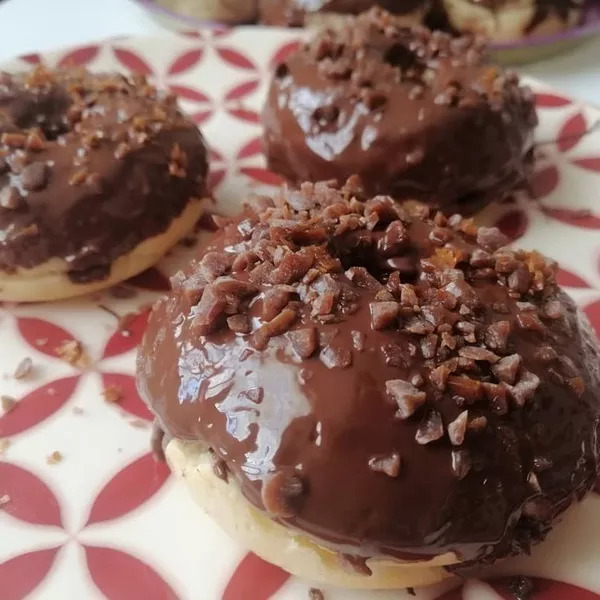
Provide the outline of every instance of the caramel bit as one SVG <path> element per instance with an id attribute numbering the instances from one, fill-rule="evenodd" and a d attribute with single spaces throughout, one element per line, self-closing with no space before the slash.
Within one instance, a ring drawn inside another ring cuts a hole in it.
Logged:
<path id="1" fill-rule="evenodd" d="M 13 375 L 15 379 L 20 380 L 27 379 L 31 375 L 33 368 L 33 360 L 29 357 L 24 357 L 19 363 L 15 370 Z"/>
<path id="2" fill-rule="evenodd" d="M 468 417 L 468 410 L 463 411 L 452 421 L 447 425 L 448 436 L 452 445 L 459 446 L 463 444 L 467 427 Z"/>
<path id="3" fill-rule="evenodd" d="M 7 450 L 10 446 L 11 442 L 9 439 L 5 438 L 0 438 L 0 456 L 2 456 Z"/>
<path id="4" fill-rule="evenodd" d="M 83 369 L 89 367 L 89 359 L 81 343 L 76 340 L 69 340 L 62 343 L 62 344 L 55 348 L 57 355 L 63 360 L 73 366 Z"/>
<path id="5" fill-rule="evenodd" d="M 13 210 L 17 209 L 23 205 L 23 199 L 19 191 L 15 186 L 8 185 L 0 190 L 0 207 L 5 208 L 3 209 Z"/>
<path id="6" fill-rule="evenodd" d="M 431 443 L 438 440 L 444 436 L 444 427 L 440 413 L 434 410 L 430 410 L 427 414 L 424 420 L 420 423 L 415 436 L 417 443 L 424 445 Z"/>
<path id="7" fill-rule="evenodd" d="M 503 358 L 491 368 L 493 372 L 499 380 L 509 384 L 514 384 L 521 364 L 521 356 L 517 354 L 511 355 Z"/>
<path id="8" fill-rule="evenodd" d="M 323 593 L 320 589 L 316 588 L 310 588 L 308 592 L 308 600 L 325 600 L 325 597 Z"/>
<path id="9" fill-rule="evenodd" d="M 13 397 L 6 395 L 0 395 L 0 405 L 2 409 L 3 414 L 6 414 L 15 409 L 17 405 L 17 401 Z"/>
<path id="10" fill-rule="evenodd" d="M 396 416 L 401 419 L 406 419 L 413 415 L 419 408 L 425 404 L 426 398 L 426 393 L 420 390 L 411 383 L 404 380 L 399 379 L 395 380 L 389 380 L 385 382 L 385 386 L 387 394 L 397 404 L 398 408 Z"/>
<path id="11" fill-rule="evenodd" d="M 20 175 L 21 184 L 26 191 L 34 191 L 39 190 L 45 187 L 48 179 L 48 168 L 46 163 L 37 161 L 25 166 Z"/>
<path id="12" fill-rule="evenodd" d="M 52 465 L 54 465 L 60 463 L 63 459 L 63 455 L 58 451 L 54 451 L 49 455 L 48 455 L 46 460 L 47 464 Z"/>
<path id="13" fill-rule="evenodd" d="M 382 456 L 374 456 L 369 459 L 369 467 L 374 471 L 383 473 L 390 477 L 396 477 L 400 474 L 401 460 L 400 455 L 395 452 L 390 455 Z"/>
<path id="14" fill-rule="evenodd" d="M 468 474 L 472 467 L 472 459 L 468 450 L 462 449 L 453 450 L 451 454 L 451 468 L 454 475 L 460 480 L 464 479 Z"/>
<path id="15" fill-rule="evenodd" d="M 394 324 L 399 313 L 399 306 L 397 302 L 384 301 L 386 302 L 376 302 L 370 304 L 371 320 L 371 325 L 374 330 L 384 329 L 393 325 Z"/>
<path id="16" fill-rule="evenodd" d="M 110 385 L 103 390 L 102 395 L 107 403 L 113 404 L 118 403 L 122 400 L 123 396 L 123 390 L 118 386 L 114 385 Z"/>
<path id="17" fill-rule="evenodd" d="M 305 490 L 303 482 L 298 475 L 282 470 L 270 474 L 262 483 L 261 498 L 264 506 L 267 511 L 273 515 L 282 518 L 292 518 L 296 513 L 298 505 Z"/>
<path id="18" fill-rule="evenodd" d="M 313 327 L 294 330 L 287 334 L 293 349 L 301 358 L 306 359 L 313 355 L 318 346 L 318 338 L 317 329 Z"/>
<path id="19" fill-rule="evenodd" d="M 359 556 L 352 555 L 344 553 L 339 553 L 338 558 L 340 566 L 348 573 L 367 577 L 372 575 L 372 571 L 366 563 L 366 558 Z"/>

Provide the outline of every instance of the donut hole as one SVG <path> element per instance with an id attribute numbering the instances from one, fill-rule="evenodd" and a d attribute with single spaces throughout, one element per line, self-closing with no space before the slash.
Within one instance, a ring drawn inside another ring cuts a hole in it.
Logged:
<path id="1" fill-rule="evenodd" d="M 384 54 L 383 60 L 390 66 L 404 70 L 413 67 L 416 62 L 415 54 L 408 48 L 404 45 L 400 43 L 396 43 L 391 46 Z"/>
<path id="2" fill-rule="evenodd" d="M 71 103 L 66 93 L 56 90 L 51 90 L 42 94 L 28 94 L 21 97 L 15 102 L 11 117 L 14 124 L 19 130 L 27 130 L 37 128 L 41 130 L 47 140 L 53 141 L 70 130 L 66 115 L 68 109 Z"/>

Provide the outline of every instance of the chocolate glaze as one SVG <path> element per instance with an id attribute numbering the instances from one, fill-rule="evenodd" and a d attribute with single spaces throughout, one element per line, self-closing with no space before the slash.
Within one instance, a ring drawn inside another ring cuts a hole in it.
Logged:
<path id="1" fill-rule="evenodd" d="M 0 269 L 11 272 L 17 267 L 34 267 L 54 257 L 68 261 L 70 279 L 79 282 L 107 277 L 114 259 L 128 252 L 145 239 L 163 232 L 182 211 L 191 197 L 199 197 L 204 193 L 207 168 L 206 148 L 201 133 L 180 112 L 173 97 L 160 93 L 142 78 L 108 74 L 94 75 L 78 70 L 49 71 L 38 69 L 30 73 L 14 75 L 0 73 L 0 196 L 12 200 L 0 205 Z"/>
<path id="2" fill-rule="evenodd" d="M 450 212 L 472 213 L 490 200 L 502 198 L 524 182 L 529 172 L 533 141 L 533 129 L 537 122 L 532 94 L 528 88 L 519 85 L 518 77 L 485 64 L 482 44 L 469 38 L 453 39 L 444 34 L 399 27 L 394 17 L 375 8 L 339 32 L 324 32 L 277 67 L 263 112 L 265 150 L 270 168 L 293 182 L 333 179 L 343 181 L 352 174 L 360 174 L 369 193 L 388 193 L 397 197 L 416 197 Z"/>
<path id="3" fill-rule="evenodd" d="M 324 184 L 305 184 L 301 192 L 283 192 L 273 205 L 263 198 L 213 238 L 197 262 L 173 280 L 174 291 L 154 307 L 138 357 L 138 388 L 167 433 L 178 439 L 202 441 L 220 458 L 248 501 L 285 525 L 304 531 L 339 552 L 359 556 L 392 556 L 410 560 L 454 550 L 462 560 L 487 560 L 524 551 L 543 537 L 557 515 L 594 485 L 598 467 L 600 399 L 600 350 L 584 317 L 554 281 L 554 264 L 537 254 L 497 249 L 505 240 L 497 229 L 480 229 L 460 217 L 426 219 L 427 208 L 403 209 L 387 196 L 359 203 L 360 191 L 352 181 L 340 194 Z M 248 317 L 246 333 L 235 333 Z"/>
<path id="4" fill-rule="evenodd" d="M 316 0 L 259 0 L 259 12 L 261 21 L 267 25 L 300 27 L 304 25 L 307 15 L 315 13 L 334 13 L 356 15 L 373 7 L 378 6 L 392 13 L 402 15 L 408 15 L 416 11 L 426 11 L 430 3 L 428 0 Z"/>

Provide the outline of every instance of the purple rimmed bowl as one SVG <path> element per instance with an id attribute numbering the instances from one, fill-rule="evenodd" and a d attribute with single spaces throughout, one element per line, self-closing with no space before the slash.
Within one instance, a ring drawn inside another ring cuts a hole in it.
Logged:
<path id="1" fill-rule="evenodd" d="M 565 31 L 550 35 L 525 38 L 517 42 L 491 43 L 492 53 L 497 60 L 509 63 L 522 63 L 542 59 L 560 53 L 576 46 L 595 34 L 600 34 L 600 0 L 590 0 L 584 9 L 581 21 L 578 25 Z M 236 14 L 236 10 L 221 12 L 217 18 L 215 13 L 211 6 L 219 4 L 226 6 L 227 2 L 215 0 L 199 0 L 206 5 L 202 12 L 213 15 L 211 19 L 191 16 L 164 6 L 156 0 L 133 0 L 150 14 L 157 21 L 167 27 L 177 30 L 186 30 L 210 27 L 217 28 L 252 23 L 256 16 L 251 7 L 257 3 L 252 0 L 247 0 L 248 6 L 244 14 Z"/>

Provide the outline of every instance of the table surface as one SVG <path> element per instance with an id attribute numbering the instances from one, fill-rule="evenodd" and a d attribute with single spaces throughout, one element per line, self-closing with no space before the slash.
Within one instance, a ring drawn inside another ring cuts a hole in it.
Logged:
<path id="1" fill-rule="evenodd" d="M 155 35 L 164 30 L 134 3 L 128 0 L 0 0 L 0 61 L 16 55 L 36 51 L 44 51 L 57 47 L 78 44 L 118 35 Z M 600 106 L 600 36 L 574 49 L 567 51 L 561 56 L 523 66 L 520 71 L 549 83 L 566 94 Z"/>

